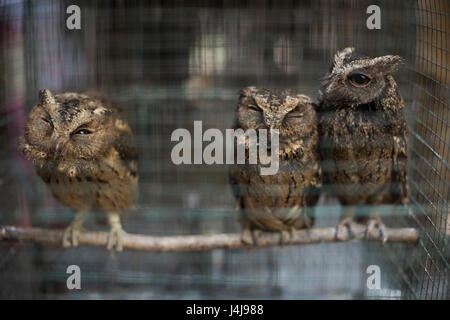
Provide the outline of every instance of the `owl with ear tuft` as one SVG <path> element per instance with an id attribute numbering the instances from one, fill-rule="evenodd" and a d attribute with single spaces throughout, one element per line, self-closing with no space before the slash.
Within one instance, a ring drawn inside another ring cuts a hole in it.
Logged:
<path id="1" fill-rule="evenodd" d="M 34 163 L 37 172 L 57 200 L 73 209 L 76 213 L 74 220 L 63 234 L 63 247 L 78 246 L 83 222 L 89 212 L 97 211 L 106 213 L 110 228 L 107 246 L 108 250 L 115 249 L 120 252 L 123 247 L 123 236 L 125 232 L 121 225 L 121 217 L 132 209 L 138 193 L 137 149 L 132 131 L 119 106 L 99 95 L 91 93 L 65 93 L 53 95 L 49 90 L 40 90 L 38 104 L 33 107 L 28 116 L 24 136 L 19 139 L 19 151 Z"/>
<path id="2" fill-rule="evenodd" d="M 407 126 L 404 111 L 404 101 L 398 90 L 397 84 L 393 76 L 403 61 L 400 56 L 388 55 L 374 58 L 357 55 L 352 48 L 346 48 L 336 53 L 332 66 L 323 79 L 319 93 L 319 103 L 318 107 L 320 139 L 320 148 L 323 165 L 324 183 L 333 195 L 337 196 L 344 208 L 344 214 L 336 230 L 337 238 L 342 238 L 344 233 L 351 230 L 354 214 L 358 216 L 358 221 L 367 223 L 367 235 L 376 230 L 380 231 L 383 244 L 387 239 L 385 227 L 376 211 L 382 205 L 402 205 L 408 205 L 407 167 L 408 154 L 407 145 Z M 366 207 L 370 208 L 362 215 L 358 211 Z"/>
<path id="3" fill-rule="evenodd" d="M 259 132 L 260 128 L 268 131 L 273 129 L 278 130 L 278 171 L 273 174 L 267 175 L 261 175 L 261 163 L 251 164 L 248 158 L 249 144 L 245 141 L 246 155 L 245 164 L 234 163 L 230 171 L 230 180 L 240 211 L 241 224 L 243 229 L 242 238 L 243 242 L 252 245 L 258 245 L 258 238 L 261 232 L 279 232 L 282 244 L 289 242 L 292 237 L 292 232 L 298 229 L 312 228 L 314 222 L 313 207 L 317 202 L 319 194 L 318 189 L 321 185 L 321 172 L 318 145 L 318 133 L 316 113 L 311 99 L 304 95 L 294 93 L 288 90 L 273 90 L 248 87 L 241 90 L 236 113 L 234 128 L 235 132 L 240 129 L 245 132 L 251 129 Z M 268 145 L 268 153 L 276 152 L 273 145 Z"/>

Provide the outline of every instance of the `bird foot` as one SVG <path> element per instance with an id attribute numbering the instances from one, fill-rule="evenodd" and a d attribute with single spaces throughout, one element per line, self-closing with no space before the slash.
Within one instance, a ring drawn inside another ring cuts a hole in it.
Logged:
<path id="1" fill-rule="evenodd" d="M 242 230 L 241 239 L 242 243 L 253 246 L 257 246 L 259 245 L 258 238 L 264 233 L 261 231 L 256 229 L 252 229 L 246 228 Z"/>
<path id="2" fill-rule="evenodd" d="M 281 245 L 285 245 L 289 244 L 293 241 L 295 229 L 293 228 L 289 230 L 284 230 L 280 231 L 280 243 Z"/>
<path id="3" fill-rule="evenodd" d="M 371 236 L 369 235 L 373 234 L 375 229 L 378 229 L 381 237 L 381 243 L 384 244 L 388 241 L 386 226 L 378 219 L 371 218 L 368 222 L 367 222 L 365 235 L 367 240 Z"/>
<path id="4" fill-rule="evenodd" d="M 111 251 L 114 247 L 117 252 L 121 252 L 123 249 L 123 238 L 126 234 L 126 233 L 120 224 L 116 224 L 118 225 L 111 225 L 107 240 L 107 250 Z"/>
<path id="5" fill-rule="evenodd" d="M 64 230 L 63 234 L 63 238 L 62 244 L 64 248 L 77 247 L 79 244 L 79 238 L 81 233 L 85 231 L 85 229 L 80 224 L 76 223 L 73 223 L 70 225 Z"/>
<path id="6" fill-rule="evenodd" d="M 336 227 L 336 239 L 342 241 L 344 241 L 348 239 L 348 237 L 352 237 L 352 239 L 355 235 L 355 232 L 353 231 L 353 227 L 355 223 L 352 218 L 348 217 L 346 217 L 340 221 Z"/>

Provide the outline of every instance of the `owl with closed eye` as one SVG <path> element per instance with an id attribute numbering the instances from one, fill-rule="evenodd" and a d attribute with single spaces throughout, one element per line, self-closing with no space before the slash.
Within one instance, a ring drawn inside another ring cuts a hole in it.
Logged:
<path id="1" fill-rule="evenodd" d="M 105 213 L 110 227 L 107 246 L 108 250 L 115 249 L 121 252 L 123 245 L 123 236 L 125 232 L 121 225 L 121 217 L 132 209 L 138 193 L 137 152 L 132 131 L 119 106 L 96 94 L 84 93 L 65 93 L 53 95 L 48 89 L 40 91 L 38 103 L 30 111 L 25 128 L 25 135 L 19 139 L 19 151 L 34 163 L 37 173 L 47 185 L 56 199 L 73 209 L 76 213 L 74 220 L 63 233 L 63 247 L 78 246 L 83 221 L 87 214 L 92 211 Z"/>
<path id="2" fill-rule="evenodd" d="M 246 162 L 240 164 L 235 162 L 230 171 L 230 179 L 240 212 L 241 223 L 243 230 L 242 237 L 243 243 L 258 245 L 258 237 L 261 232 L 280 232 L 282 244 L 288 242 L 292 235 L 292 231 L 312 227 L 314 222 L 313 207 L 318 201 L 318 189 L 321 184 L 321 172 L 318 145 L 318 131 L 316 115 L 312 100 L 307 96 L 294 93 L 288 90 L 273 90 L 248 87 L 241 90 L 236 112 L 234 130 L 241 130 L 248 133 L 251 128 L 257 132 L 263 128 L 269 132 L 275 128 L 278 132 L 278 170 L 273 174 L 261 175 L 261 163 L 252 164 L 248 159 L 248 149 L 246 151 Z M 275 153 L 274 147 L 267 143 L 267 153 Z M 250 144 L 244 143 L 247 148 Z"/>
<path id="3" fill-rule="evenodd" d="M 323 162 L 324 184 L 340 201 L 344 208 L 344 214 L 337 228 L 337 237 L 342 238 L 345 232 L 351 231 L 354 215 L 361 222 L 367 223 L 367 233 L 379 230 L 383 244 L 387 239 L 385 227 L 376 211 L 385 206 L 400 205 L 402 209 L 408 203 L 407 166 L 408 155 L 407 144 L 407 128 L 404 110 L 404 102 L 393 75 L 403 61 L 399 56 L 389 55 L 373 58 L 356 54 L 353 48 L 347 48 L 336 53 L 330 70 L 323 79 L 319 93 L 319 103 L 318 107 L 321 157 Z"/>

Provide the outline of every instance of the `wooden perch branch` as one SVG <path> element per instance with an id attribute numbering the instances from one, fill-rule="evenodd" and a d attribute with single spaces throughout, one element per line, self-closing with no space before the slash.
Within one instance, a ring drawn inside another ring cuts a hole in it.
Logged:
<path id="1" fill-rule="evenodd" d="M 132 234 L 126 234 L 124 238 L 123 248 L 125 249 L 158 253 L 167 252 L 204 251 L 218 249 L 249 249 L 253 247 L 241 242 L 240 234 L 183 235 L 179 236 L 166 236 L 160 237 Z M 354 236 L 347 234 L 345 238 L 341 241 L 336 239 L 336 231 L 335 227 L 317 228 L 296 231 L 289 245 L 299 245 L 348 241 L 380 241 L 380 236 L 377 231 L 367 237 L 365 236 L 366 225 L 355 225 L 353 229 Z M 0 240 L 7 241 L 7 240 L 18 241 L 56 244 L 61 246 L 63 230 L 59 230 L 36 228 L 25 228 L 10 226 L 0 226 Z M 417 230 L 413 228 L 387 228 L 388 243 L 398 243 L 417 244 L 419 237 Z M 108 232 L 83 232 L 80 236 L 79 241 L 80 245 L 97 246 L 106 246 Z M 263 233 L 258 239 L 258 247 L 280 246 L 280 234 L 276 233 Z"/>

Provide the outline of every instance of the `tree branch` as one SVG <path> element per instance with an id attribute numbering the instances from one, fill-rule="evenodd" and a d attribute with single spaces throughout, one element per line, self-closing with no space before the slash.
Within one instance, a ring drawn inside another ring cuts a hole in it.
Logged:
<path id="1" fill-rule="evenodd" d="M 182 235 L 178 236 L 167 236 L 159 237 L 134 234 L 125 234 L 122 248 L 126 249 L 159 253 L 167 252 L 204 251 L 218 249 L 249 249 L 253 247 L 242 242 L 239 234 Z M 318 228 L 296 231 L 288 245 L 301 245 L 310 244 L 355 241 L 381 241 L 381 237 L 376 231 L 366 237 L 365 233 L 366 225 L 355 224 L 352 228 L 354 235 L 346 234 L 343 240 L 336 240 L 336 227 Z M 55 244 L 61 245 L 63 230 L 35 228 L 24 228 L 12 226 L 0 226 L 0 240 L 7 241 L 16 241 Z M 417 244 L 419 237 L 417 230 L 413 228 L 387 228 L 388 243 L 396 243 Z M 83 232 L 80 236 L 79 241 L 80 245 L 95 246 L 106 246 L 108 232 Z M 280 246 L 280 233 L 273 233 L 263 233 L 258 238 L 258 247 Z"/>

